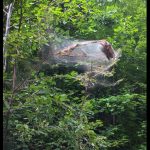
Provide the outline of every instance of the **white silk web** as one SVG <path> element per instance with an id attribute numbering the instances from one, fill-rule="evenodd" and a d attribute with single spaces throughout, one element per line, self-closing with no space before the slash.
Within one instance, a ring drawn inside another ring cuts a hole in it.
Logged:
<path id="1" fill-rule="evenodd" d="M 109 79 L 113 76 L 114 70 L 112 69 L 113 67 L 118 61 L 121 55 L 121 51 L 119 50 L 114 50 L 111 45 L 110 43 L 105 40 L 82 41 L 76 40 L 70 40 L 66 39 L 68 40 L 62 40 L 51 44 L 51 49 L 49 50 L 49 54 L 48 61 L 49 63 L 53 61 L 57 64 L 62 64 L 68 66 L 80 66 L 84 71 L 84 73 L 82 73 L 76 77 L 76 78 L 82 82 L 85 87 L 90 88 L 96 85 L 107 86 L 114 86 L 120 82 L 121 80 L 114 82 L 110 82 Z"/>

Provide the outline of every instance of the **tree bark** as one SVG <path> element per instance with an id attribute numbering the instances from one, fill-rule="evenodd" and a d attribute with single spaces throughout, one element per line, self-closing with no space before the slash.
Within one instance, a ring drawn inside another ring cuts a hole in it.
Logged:
<path id="1" fill-rule="evenodd" d="M 6 26 L 5 33 L 3 39 L 3 67 L 4 73 L 6 71 L 7 63 L 7 58 L 6 54 L 7 56 L 6 42 L 7 37 L 9 33 L 10 24 L 10 20 L 12 12 L 13 5 L 12 2 L 9 6 L 8 4 L 8 12 L 5 11 L 5 12 L 7 16 L 6 22 Z"/>

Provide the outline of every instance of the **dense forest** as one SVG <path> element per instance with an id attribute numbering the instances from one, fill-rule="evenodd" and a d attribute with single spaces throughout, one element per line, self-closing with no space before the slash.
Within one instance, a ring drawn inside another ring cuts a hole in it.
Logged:
<path id="1" fill-rule="evenodd" d="M 146 75 L 146 0 L 4 0 L 3 3 L 3 149 L 6 150 L 146 150 Z M 110 42 L 115 50 L 121 49 L 121 55 L 118 61 L 113 66 L 111 70 L 111 78 L 107 73 L 101 81 L 108 78 L 113 83 L 119 80 L 120 82 L 111 86 L 107 86 L 97 85 L 90 89 L 83 82 L 77 78 L 83 74 L 81 70 L 74 66 L 70 67 L 62 64 L 50 63 L 52 44 L 60 44 L 64 41 L 75 40 L 73 39 L 84 40 L 98 40 L 105 39 Z"/>

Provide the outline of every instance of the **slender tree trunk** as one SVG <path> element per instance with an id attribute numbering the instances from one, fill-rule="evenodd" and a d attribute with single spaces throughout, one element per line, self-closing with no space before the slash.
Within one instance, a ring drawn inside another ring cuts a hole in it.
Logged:
<path id="1" fill-rule="evenodd" d="M 7 63 L 7 58 L 6 54 L 7 56 L 6 42 L 7 37 L 9 33 L 10 24 L 10 20 L 12 12 L 13 5 L 12 2 L 9 6 L 8 4 L 8 12 L 5 12 L 7 16 L 6 21 L 6 26 L 5 33 L 3 39 L 3 67 L 4 73 L 6 71 Z"/>
<path id="2" fill-rule="evenodd" d="M 7 11 L 4 10 L 4 13 L 6 13 L 6 24 L 5 33 L 3 39 L 3 69 L 4 73 L 6 71 L 7 63 L 7 54 L 6 43 L 7 37 L 9 33 L 10 25 L 10 20 L 12 12 L 13 7 L 13 3 L 11 3 L 11 4 L 7 6 Z M 10 114 L 10 108 L 7 112 L 6 117 L 5 121 L 6 119 L 6 121 L 4 129 L 4 140 L 3 138 L 4 145 L 4 149 L 6 145 L 7 147 L 7 137 L 8 129 L 8 125 Z M 12 102 L 12 98 L 10 98 L 9 102 L 10 106 Z"/>
<path id="3" fill-rule="evenodd" d="M 16 74 L 16 63 L 15 61 L 13 68 L 13 82 L 12 91 L 14 91 L 16 86 L 16 77 L 17 79 Z"/>
<path id="4" fill-rule="evenodd" d="M 20 0 L 20 13 L 19 26 L 18 31 L 19 33 L 21 28 L 23 15 L 22 8 L 23 10 L 23 4 L 22 0 Z"/>

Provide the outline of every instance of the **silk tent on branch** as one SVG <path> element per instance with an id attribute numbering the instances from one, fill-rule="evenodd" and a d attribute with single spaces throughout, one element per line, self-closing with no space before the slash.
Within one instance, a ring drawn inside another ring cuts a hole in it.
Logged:
<path id="1" fill-rule="evenodd" d="M 108 41 L 104 40 L 81 41 L 77 40 L 76 40 L 68 42 L 67 40 L 63 40 L 59 43 L 52 43 L 51 45 L 51 49 L 49 49 L 49 54 L 47 58 L 47 62 L 49 63 L 53 62 L 56 64 L 62 64 L 66 66 L 80 66 L 84 71 L 84 73 L 78 74 L 77 79 L 81 80 L 83 84 L 84 85 L 89 88 L 94 86 L 97 84 L 99 84 L 103 86 L 114 86 L 120 82 L 121 80 L 117 81 L 113 83 L 109 82 L 107 77 L 113 76 L 113 73 L 112 68 L 118 61 L 121 55 L 121 51 L 119 50 L 114 50 L 112 46 Z"/>

